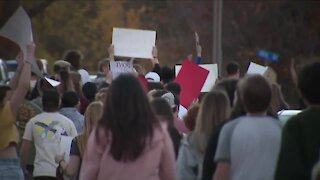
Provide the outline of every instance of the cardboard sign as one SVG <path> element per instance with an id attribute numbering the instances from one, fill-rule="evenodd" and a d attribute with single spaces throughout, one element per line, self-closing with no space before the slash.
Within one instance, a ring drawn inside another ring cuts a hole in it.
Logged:
<path id="1" fill-rule="evenodd" d="M 61 82 L 51 79 L 50 79 L 46 77 L 45 76 L 45 80 L 52 86 L 55 87 L 61 84 L 59 83 Z"/>
<path id="2" fill-rule="evenodd" d="M 153 58 L 152 54 L 152 50 L 155 45 L 156 37 L 156 32 L 154 31 L 145 30 L 131 29 L 117 28 L 113 28 L 112 44 L 114 45 L 114 55 L 116 56 L 129 57 L 140 58 L 151 59 Z"/>
<path id="3" fill-rule="evenodd" d="M 71 144 L 74 137 L 65 136 L 61 136 L 60 147 L 61 154 L 63 154 L 64 153 L 65 155 L 64 160 L 65 158 L 66 162 L 68 162 L 70 157 L 70 154 Z"/>
<path id="4" fill-rule="evenodd" d="M 8 20 L 1 29 L 0 32 L 0 36 L 2 36 L 10 40 L 18 45 L 23 53 L 24 57 L 26 56 L 27 52 L 27 50 L 26 45 L 31 42 L 34 42 L 33 37 L 31 20 L 25 10 L 20 6 L 15 12 Z M 32 62 L 32 71 L 40 77 L 42 77 L 43 76 L 35 60 L 35 58 Z"/>
<path id="5" fill-rule="evenodd" d="M 114 79 L 120 75 L 121 74 L 131 73 L 134 72 L 133 64 L 131 62 L 123 61 L 113 61 L 111 62 L 110 63 L 110 68 L 112 73 L 113 79 Z"/>
<path id="6" fill-rule="evenodd" d="M 258 74 L 262 75 L 267 71 L 267 67 L 251 62 L 250 61 L 249 69 L 248 67 L 247 74 Z"/>
<path id="7" fill-rule="evenodd" d="M 209 73 L 209 71 L 188 60 L 185 60 L 182 65 L 181 69 L 178 74 L 175 80 L 176 82 L 180 84 L 181 88 L 181 93 L 180 97 L 181 105 L 187 108 L 188 108 L 191 103 L 192 103 L 194 99 L 198 98 L 198 97 L 205 82 Z"/>
<path id="8" fill-rule="evenodd" d="M 216 80 L 218 77 L 218 68 L 217 64 L 200 64 L 199 66 L 209 71 L 209 74 L 201 90 L 201 92 L 209 92 L 214 85 Z M 181 65 L 176 65 L 175 67 L 175 71 L 176 77 L 177 75 L 181 69 Z"/>
<path id="9" fill-rule="evenodd" d="M 1 29 L 0 32 L 0 36 L 2 36 L 14 42 L 19 45 L 19 46 L 23 52 L 24 56 L 26 56 L 26 45 L 31 42 L 33 42 L 33 37 L 32 30 L 31 21 L 28 15 L 25 10 L 21 7 L 19 7 L 6 23 L 4 25 Z"/>

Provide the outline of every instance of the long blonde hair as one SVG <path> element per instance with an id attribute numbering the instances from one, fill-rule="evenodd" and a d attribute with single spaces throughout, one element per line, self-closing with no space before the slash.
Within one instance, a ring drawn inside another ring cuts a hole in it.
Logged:
<path id="1" fill-rule="evenodd" d="M 230 110 L 230 103 L 228 98 L 225 92 L 223 91 L 213 90 L 213 91 L 206 94 L 200 105 L 200 106 L 199 112 L 196 119 L 196 124 L 194 132 L 194 138 L 196 146 L 199 152 L 203 153 L 206 147 L 208 141 L 211 135 L 214 128 L 220 123 L 228 119 L 229 118 Z"/>
<path id="2" fill-rule="evenodd" d="M 78 143 L 78 145 L 80 152 L 82 158 L 86 147 L 88 138 L 89 138 L 90 134 L 94 128 L 94 127 L 100 119 L 102 115 L 103 111 L 103 103 L 99 101 L 95 101 L 90 104 L 89 105 L 86 110 L 84 115 L 85 119 L 84 130 L 82 134 L 77 137 Z"/>

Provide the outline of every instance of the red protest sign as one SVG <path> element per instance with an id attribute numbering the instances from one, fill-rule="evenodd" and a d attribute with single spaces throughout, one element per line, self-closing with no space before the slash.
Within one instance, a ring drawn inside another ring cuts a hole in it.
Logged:
<path id="1" fill-rule="evenodd" d="M 198 98 L 198 97 L 203 86 L 206 80 L 209 73 L 209 71 L 188 60 L 185 60 L 182 65 L 181 69 L 178 74 L 175 80 L 176 82 L 180 84 L 181 88 L 180 100 L 182 105 L 187 108 L 188 108 L 194 99 Z"/>

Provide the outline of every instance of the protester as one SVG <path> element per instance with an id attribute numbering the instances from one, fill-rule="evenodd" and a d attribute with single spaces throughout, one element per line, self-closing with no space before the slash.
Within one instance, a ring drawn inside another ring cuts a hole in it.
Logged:
<path id="1" fill-rule="evenodd" d="M 292 180 L 311 179 L 311 172 L 313 167 L 319 158 L 320 142 L 320 120 L 319 122 L 320 114 L 320 84 L 318 83 L 320 79 L 320 62 L 317 61 L 304 66 L 298 74 L 297 81 L 297 88 L 299 89 L 301 96 L 309 107 L 287 121 L 283 129 L 282 135 L 280 155 L 279 156 L 276 171 L 275 179 L 278 180 L 288 179 Z"/>
<path id="2" fill-rule="evenodd" d="M 188 110 L 186 116 L 184 116 L 183 120 L 186 126 L 190 131 L 194 131 L 196 123 L 196 119 L 198 114 L 199 108 L 199 104 L 195 104 L 191 106 Z"/>
<path id="3" fill-rule="evenodd" d="M 174 117 L 174 124 L 177 129 L 178 129 L 181 134 L 188 134 L 189 132 L 189 131 L 184 122 L 180 119 L 178 115 L 180 103 L 179 99 L 173 94 L 170 92 L 169 92 L 162 95 L 161 98 L 164 98 L 168 102 L 171 107 L 173 111 Z"/>
<path id="4" fill-rule="evenodd" d="M 28 91 L 31 72 L 31 63 L 34 57 L 35 45 L 33 44 L 27 44 L 27 54 L 20 53 L 17 58 L 18 68 L 15 74 L 11 80 L 9 86 L 4 84 L 0 84 L 0 117 L 1 121 L 0 126 L 0 169 L 1 179 L 9 179 L 22 180 L 24 179 L 23 172 L 21 168 L 17 152 L 17 146 L 19 142 L 19 133 L 16 126 L 15 117 L 19 107 Z"/>
<path id="5" fill-rule="evenodd" d="M 90 78 L 89 74 L 86 70 L 81 68 L 81 62 L 83 58 L 83 56 L 81 52 L 77 50 L 69 50 L 65 52 L 63 60 L 64 60 L 70 63 L 71 65 L 71 70 L 79 72 L 81 76 L 82 82 L 82 84 L 84 84 L 91 81 Z"/>
<path id="6" fill-rule="evenodd" d="M 96 128 L 89 138 L 80 173 L 80 180 L 94 179 L 99 180 L 107 178 L 111 180 L 126 179 L 136 180 L 147 179 L 157 179 L 170 180 L 175 179 L 175 167 L 174 152 L 171 140 L 169 135 L 156 118 L 152 111 L 146 95 L 138 80 L 131 75 L 121 75 L 114 80 L 109 88 L 106 103 L 104 107 L 103 115 Z M 127 87 L 130 87 L 129 92 Z"/>
<path id="7" fill-rule="evenodd" d="M 65 92 L 74 91 L 75 91 L 74 86 L 74 85 L 70 76 L 70 75 L 69 71 L 65 70 L 60 70 L 59 73 L 58 77 L 58 81 L 60 81 L 60 83 L 57 87 L 57 89 L 60 95 L 62 96 Z"/>
<path id="8" fill-rule="evenodd" d="M 229 118 L 229 111 L 230 107 L 228 97 L 224 92 L 220 91 L 212 91 L 207 94 L 204 98 L 200 105 L 199 112 L 197 117 L 195 130 L 186 137 L 183 140 L 179 151 L 179 155 L 177 163 L 177 172 L 178 178 L 176 178 L 180 180 L 197 179 L 201 179 L 202 175 L 202 169 L 204 153 L 206 146 L 211 135 L 212 131 L 219 123 L 224 121 Z"/>
<path id="9" fill-rule="evenodd" d="M 162 74 L 161 79 L 163 84 L 166 84 L 171 82 L 175 79 L 175 75 L 173 69 L 169 68 L 171 67 L 165 66 L 161 68 L 161 76 Z"/>
<path id="10" fill-rule="evenodd" d="M 42 109 L 43 108 L 42 104 L 42 100 L 43 92 L 47 91 L 46 90 L 54 88 L 45 78 L 40 78 L 38 82 L 37 83 L 36 87 L 38 91 L 39 95 L 39 96 L 32 100 L 32 103 L 36 104 L 38 106 Z"/>
<path id="11" fill-rule="evenodd" d="M 60 101 L 58 92 L 55 90 L 49 90 L 44 93 L 42 100 L 43 108 L 44 112 L 39 114 L 33 118 L 27 123 L 24 134 L 20 152 L 22 164 L 22 167 L 25 168 L 26 160 L 29 155 L 29 150 L 31 145 L 34 144 L 36 148 L 36 155 L 34 165 L 34 170 L 33 175 L 35 180 L 50 179 L 56 179 L 56 169 L 58 165 L 55 162 L 54 156 L 60 152 L 60 144 L 61 136 L 68 136 L 75 137 L 77 133 L 76 129 L 72 121 L 59 113 L 59 103 Z M 25 170 L 26 177 L 29 173 Z"/>
<path id="12" fill-rule="evenodd" d="M 85 122 L 84 129 L 83 133 L 78 136 L 72 140 L 70 154 L 70 159 L 68 163 L 64 159 L 64 155 L 56 155 L 55 158 L 55 162 L 59 164 L 60 168 L 64 175 L 66 175 L 69 177 L 77 177 L 72 179 L 77 180 L 79 179 L 79 175 L 81 164 L 86 147 L 88 139 L 90 135 L 90 134 L 95 127 L 98 121 L 101 118 L 103 110 L 103 106 L 102 102 L 96 101 L 98 102 L 92 102 L 88 107 L 85 113 Z"/>
<path id="13" fill-rule="evenodd" d="M 71 91 L 67 92 L 62 95 L 61 103 L 62 101 L 62 106 L 60 110 L 59 111 L 60 113 L 70 119 L 74 124 L 76 128 L 78 134 L 82 133 L 84 125 L 84 117 L 83 115 L 79 113 L 78 108 L 79 110 L 80 101 L 78 96 L 75 92 Z"/>
<path id="14" fill-rule="evenodd" d="M 61 70 L 65 70 L 69 72 L 71 68 L 71 64 L 69 62 L 62 60 L 58 60 L 57 62 L 56 60 L 53 66 L 53 69 L 54 75 L 53 75 L 55 80 L 58 80 L 59 79 L 59 75 Z"/>
<path id="15" fill-rule="evenodd" d="M 178 153 L 182 136 L 176 128 L 175 129 L 174 122 L 174 118 L 172 109 L 169 104 L 165 99 L 161 98 L 156 98 L 151 101 L 152 110 L 153 109 L 158 119 L 166 123 L 168 127 L 167 128 L 171 138 L 175 152 L 176 158 L 178 157 Z"/>
<path id="16" fill-rule="evenodd" d="M 97 93 L 95 97 L 95 101 L 99 101 L 103 103 L 103 105 L 106 101 L 106 99 L 108 92 L 108 88 L 104 88 L 100 89 Z"/>
<path id="17" fill-rule="evenodd" d="M 176 82 L 171 82 L 167 83 L 164 87 L 164 89 L 172 93 L 178 97 L 179 98 L 180 98 L 181 88 L 181 86 Z"/>
<path id="18" fill-rule="evenodd" d="M 74 90 L 80 98 L 81 97 L 83 96 L 82 89 L 82 85 L 81 76 L 78 72 L 70 71 L 70 78 L 72 82 L 74 89 Z"/>
<path id="19" fill-rule="evenodd" d="M 238 179 L 255 180 L 259 179 L 272 180 L 274 175 L 277 158 L 279 152 L 281 127 L 280 121 L 267 115 L 267 111 L 272 97 L 272 92 L 269 82 L 263 77 L 259 75 L 253 75 L 251 76 L 247 76 L 239 82 L 239 89 L 240 97 L 244 104 L 247 115 L 238 118 L 229 122 L 223 127 L 219 137 L 218 147 L 215 156 L 215 162 L 217 162 L 217 168 L 214 176 L 214 180 L 227 179 Z"/>
<path id="20" fill-rule="evenodd" d="M 273 83 L 271 84 L 272 92 L 272 97 L 270 105 L 270 110 L 273 114 L 277 114 L 279 111 L 289 109 L 289 105 L 288 104 L 284 99 L 283 94 L 282 94 L 280 86 L 277 84 Z"/>
<path id="21" fill-rule="evenodd" d="M 107 79 L 106 78 L 110 71 L 110 60 L 109 58 L 105 58 L 101 60 L 98 63 L 98 70 L 100 71 L 98 71 L 96 79 L 94 81 L 98 87 L 99 87 L 101 83 L 105 83 Z"/>
<path id="22" fill-rule="evenodd" d="M 85 111 L 87 107 L 90 103 L 94 101 L 96 93 L 97 93 L 97 87 L 94 83 L 90 82 L 88 82 L 82 86 L 82 90 L 83 96 L 81 98 L 80 113 L 83 114 L 84 114 Z"/>
<path id="23" fill-rule="evenodd" d="M 236 93 L 235 93 L 237 86 L 239 80 L 235 78 L 225 78 L 215 84 L 212 88 L 212 90 L 221 90 L 226 92 L 228 96 L 231 108 L 232 107 L 233 107 L 235 96 Z"/>
<path id="24" fill-rule="evenodd" d="M 232 61 L 228 63 L 226 67 L 227 77 L 229 78 L 233 78 L 238 79 L 240 76 L 240 71 L 239 64 L 236 62 Z"/>

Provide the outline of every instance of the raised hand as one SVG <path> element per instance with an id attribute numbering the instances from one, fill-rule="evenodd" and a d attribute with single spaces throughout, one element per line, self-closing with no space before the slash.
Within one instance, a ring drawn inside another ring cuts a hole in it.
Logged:
<path id="1" fill-rule="evenodd" d="M 108 49 L 109 57 L 111 61 L 114 61 L 114 45 L 111 44 Z"/>

